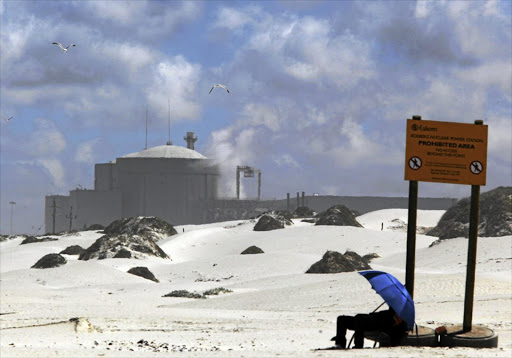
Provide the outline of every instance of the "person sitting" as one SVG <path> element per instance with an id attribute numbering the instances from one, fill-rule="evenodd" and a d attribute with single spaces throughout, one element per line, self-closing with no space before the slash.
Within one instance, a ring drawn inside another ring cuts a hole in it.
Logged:
<path id="1" fill-rule="evenodd" d="M 406 323 L 398 316 L 391 306 L 388 310 L 373 312 L 369 314 L 358 314 L 354 316 L 347 316 L 343 315 L 337 317 L 337 329 L 336 336 L 331 339 L 335 341 L 335 345 L 341 348 L 346 348 L 346 333 L 347 329 L 355 331 L 354 348 L 363 348 L 364 336 L 364 331 L 378 331 L 386 333 L 390 338 L 390 346 L 397 346 L 402 344 L 406 337 L 407 327 Z"/>

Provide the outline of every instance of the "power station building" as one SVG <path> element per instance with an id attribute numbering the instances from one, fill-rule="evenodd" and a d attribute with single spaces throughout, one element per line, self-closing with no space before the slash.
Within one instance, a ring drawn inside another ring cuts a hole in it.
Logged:
<path id="1" fill-rule="evenodd" d="M 196 224 L 251 218 L 269 210 L 287 210 L 292 211 L 300 206 L 306 206 L 319 213 L 336 204 L 342 204 L 361 213 L 390 208 L 408 208 L 408 198 L 400 197 L 378 197 L 306 196 L 302 191 L 302 200 L 297 191 L 297 199 L 291 198 L 289 192 L 287 199 L 260 199 L 261 180 L 261 170 L 247 166 L 237 166 L 233 169 L 236 174 L 237 198 L 219 198 L 220 169 L 214 162 L 194 150 L 194 144 L 197 139 L 192 132 L 188 132 L 186 137 L 187 147 L 175 146 L 170 143 L 125 155 L 112 162 L 95 164 L 95 174 L 94 189 L 79 189 L 71 190 L 68 195 L 51 195 L 45 197 L 45 233 L 56 233 L 74 230 L 82 230 L 96 224 L 106 226 L 115 220 L 128 217 L 147 216 L 158 217 L 173 225 Z M 258 173 L 258 199 L 240 199 L 240 175 L 243 171 L 246 180 L 254 179 L 254 173 Z M 435 210 L 446 209 L 455 204 L 456 200 L 449 198 L 418 198 L 418 209 Z"/>
<path id="2" fill-rule="evenodd" d="M 139 152 L 124 155 L 112 162 L 95 165 L 94 190 L 78 189 L 70 191 L 69 196 L 57 195 L 45 196 L 45 232 L 61 232 L 75 229 L 81 230 L 95 224 L 108 225 L 113 221 L 124 217 L 153 216 L 161 218 L 174 225 L 206 223 L 204 204 L 217 198 L 217 188 L 220 174 L 219 169 L 211 160 L 194 150 L 194 143 L 197 139 L 191 131 L 186 135 L 187 148 L 168 144 L 145 149 Z"/>

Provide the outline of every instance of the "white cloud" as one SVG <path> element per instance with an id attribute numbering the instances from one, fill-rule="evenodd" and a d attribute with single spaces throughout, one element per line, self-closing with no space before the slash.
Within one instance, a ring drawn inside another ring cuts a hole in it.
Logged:
<path id="1" fill-rule="evenodd" d="M 120 43 L 112 41 L 107 41 L 109 42 L 97 43 L 93 45 L 98 56 L 105 58 L 105 62 L 110 61 L 117 63 L 118 65 L 122 64 L 128 68 L 129 68 L 131 73 L 134 74 L 143 67 L 150 65 L 156 61 L 157 55 L 155 51 L 148 48 L 142 44 L 124 42 Z"/>
<path id="2" fill-rule="evenodd" d="M 75 161 L 88 164 L 93 164 L 95 161 L 95 157 L 94 153 L 96 148 L 101 140 L 99 137 L 94 139 L 80 143 L 77 147 L 75 157 Z"/>
<path id="3" fill-rule="evenodd" d="M 510 118 L 502 117 L 492 117 L 483 123 L 488 125 L 488 155 L 497 158 L 499 163 L 512 163 L 512 143 L 511 139 L 512 127 L 512 122 Z"/>
<path id="4" fill-rule="evenodd" d="M 286 167 L 299 168 L 301 167 L 299 163 L 288 153 L 283 153 L 285 154 L 277 155 L 273 156 L 273 161 L 280 167 Z"/>
<path id="5" fill-rule="evenodd" d="M 143 38 L 152 38 L 172 35 L 175 30 L 182 24 L 194 19 L 199 15 L 201 6 L 200 3 L 192 1 L 172 2 L 148 1 L 89 1 L 79 5 L 85 7 L 93 12 L 92 16 L 103 21 L 107 28 L 111 26 L 115 28 L 122 27 L 129 29 L 132 36 Z"/>
<path id="6" fill-rule="evenodd" d="M 58 189 L 62 190 L 66 188 L 65 177 L 65 171 L 63 166 L 60 160 L 56 159 L 38 159 L 37 162 L 39 165 L 43 167 L 52 179 L 53 183 Z"/>
<path id="7" fill-rule="evenodd" d="M 424 0 L 417 0 L 416 2 L 415 15 L 418 18 L 423 18 L 428 16 L 430 12 L 430 7 L 429 5 L 433 3 L 432 1 Z"/>
<path id="8" fill-rule="evenodd" d="M 66 140 L 63 134 L 62 134 L 51 120 L 41 119 L 36 120 L 37 129 L 30 135 L 29 145 L 26 146 L 26 150 L 28 154 L 34 157 L 54 156 L 62 152 L 66 147 Z"/>
<path id="9" fill-rule="evenodd" d="M 243 11 L 238 10 L 233 8 L 223 7 L 218 12 L 216 20 L 213 27 L 223 27 L 232 30 L 236 30 L 243 27 L 248 24 L 252 24 L 254 22 L 253 17 L 255 12 L 257 11 L 256 8 L 251 8 L 247 10 Z"/>
<path id="10" fill-rule="evenodd" d="M 466 68 L 454 70 L 455 76 L 465 82 L 468 82 L 468 86 L 486 89 L 491 86 L 497 86 L 507 97 L 509 101 L 512 101 L 512 64 L 510 61 L 498 60 L 497 61 L 487 62 L 472 68 L 466 69 Z"/>
<path id="11" fill-rule="evenodd" d="M 154 108 L 160 117 L 167 119 L 169 100 L 170 98 L 171 116 L 171 121 L 184 118 L 189 119 L 196 119 L 200 113 L 200 106 L 197 101 L 196 88 L 201 76 L 201 65 L 189 63 L 183 56 L 176 56 L 166 61 L 159 63 L 154 70 L 152 84 L 145 90 L 148 103 Z"/>
<path id="12" fill-rule="evenodd" d="M 385 143 L 381 143 L 379 139 L 370 138 L 364 131 L 362 125 L 350 119 L 345 119 L 343 123 L 341 131 L 343 138 L 340 142 L 339 146 L 327 150 L 326 153 L 339 167 L 346 168 L 362 166 L 367 167 L 371 165 L 380 166 L 380 165 L 395 164 L 402 158 L 398 149 L 393 147 L 388 147 Z"/>
<path id="13" fill-rule="evenodd" d="M 279 131 L 281 129 L 280 122 L 282 122 L 282 113 L 280 117 L 279 110 L 266 105 L 263 105 L 251 103 L 246 105 L 243 111 L 243 115 L 247 120 L 247 124 L 254 126 L 263 125 L 275 132 Z"/>
<path id="14" fill-rule="evenodd" d="M 2 49 L 2 64 L 9 60 L 18 59 L 25 53 L 27 44 L 31 38 L 37 22 L 33 16 L 30 16 L 19 21 L 8 21 L 7 20 L 2 13 L 3 30 L 0 33 L 0 46 Z M 7 26 L 9 30 L 6 30 Z"/>
<path id="15" fill-rule="evenodd" d="M 116 22 L 123 25 L 129 25 L 136 21 L 138 16 L 143 12 L 146 5 L 143 1 L 88 1 L 84 5 L 93 11 L 95 16 L 102 19 Z"/>

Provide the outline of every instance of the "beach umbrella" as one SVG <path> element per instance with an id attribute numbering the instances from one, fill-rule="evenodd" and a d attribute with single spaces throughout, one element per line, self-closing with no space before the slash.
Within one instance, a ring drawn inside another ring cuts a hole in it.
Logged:
<path id="1" fill-rule="evenodd" d="M 383 298 L 387 305 L 393 309 L 396 313 L 399 316 L 406 322 L 409 330 L 413 330 L 415 321 L 415 311 L 414 302 L 407 290 L 398 279 L 397 279 L 392 275 L 388 273 L 380 271 L 368 270 L 370 271 L 360 271 L 359 273 L 367 279 L 375 291 Z"/>

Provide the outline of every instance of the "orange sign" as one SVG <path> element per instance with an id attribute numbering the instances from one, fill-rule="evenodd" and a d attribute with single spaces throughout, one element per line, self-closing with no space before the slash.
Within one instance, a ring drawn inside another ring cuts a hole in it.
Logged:
<path id="1" fill-rule="evenodd" d="M 454 184 L 485 185 L 486 181 L 487 142 L 488 126 L 483 125 L 449 122 L 417 120 L 407 119 L 406 140 L 405 180 L 450 183 Z"/>

